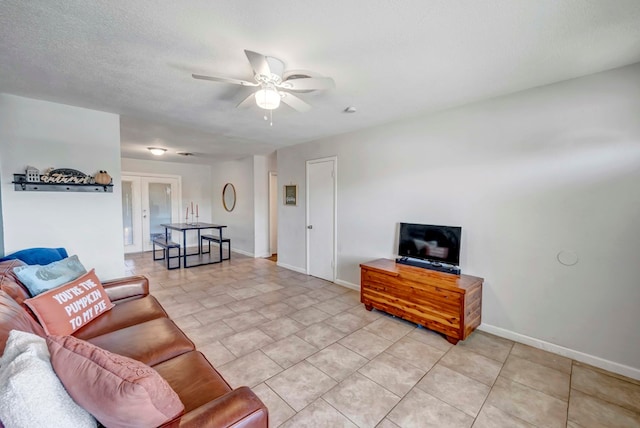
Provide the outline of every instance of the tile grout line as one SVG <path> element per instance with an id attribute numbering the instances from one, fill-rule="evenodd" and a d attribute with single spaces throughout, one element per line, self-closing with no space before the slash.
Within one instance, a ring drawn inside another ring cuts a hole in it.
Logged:
<path id="1" fill-rule="evenodd" d="M 260 293 L 250 297 L 244 297 L 240 298 L 233 296 L 234 301 L 221 305 L 237 315 L 257 311 L 256 307 L 245 311 L 233 310 L 226 305 L 232 303 L 245 301 L 252 298 L 257 298 L 264 294 L 278 290 L 264 291 L 253 288 L 263 284 L 253 282 L 259 281 L 260 274 L 254 274 L 258 268 L 269 282 L 281 286 L 286 289 L 287 287 L 301 287 L 305 289 L 298 293 L 291 295 L 285 295 L 284 299 L 289 299 L 298 296 L 306 296 L 310 294 L 323 289 L 333 284 L 319 285 L 313 284 L 297 285 L 296 283 L 302 281 L 297 273 L 285 275 L 279 275 L 284 268 L 278 269 L 277 273 L 273 272 L 269 273 L 272 268 L 265 268 L 260 265 L 257 268 L 251 269 L 253 259 L 243 260 L 239 263 L 227 266 L 217 265 L 215 271 L 182 272 L 181 274 L 158 272 L 163 266 L 157 266 L 147 263 L 146 255 L 136 259 L 141 267 L 138 272 L 136 268 L 136 261 L 130 262 L 127 266 L 127 271 L 134 275 L 146 275 L 158 285 L 153 289 L 157 291 L 164 290 L 168 291 L 167 296 L 171 297 L 169 293 L 176 287 L 188 294 L 193 293 L 197 294 L 204 289 L 203 284 L 215 284 L 220 280 L 220 276 L 228 273 L 227 278 L 232 278 L 232 281 L 224 281 L 220 286 L 230 287 L 235 290 L 251 289 Z M 359 370 L 384 353 L 390 348 L 416 330 L 415 328 L 411 330 L 394 340 L 390 340 L 385 337 L 381 336 L 375 331 L 367 329 L 371 324 L 385 318 L 378 318 L 371 321 L 365 318 L 369 322 L 357 329 L 346 334 L 339 339 L 321 348 L 317 348 L 317 351 L 297 362 L 289 368 L 304 361 L 335 381 L 337 380 L 320 368 L 314 365 L 307 360 L 322 351 L 339 342 L 350 335 L 362 330 L 366 331 L 391 342 L 391 344 L 371 359 L 365 357 L 349 348 L 345 348 L 364 358 L 366 362 L 349 373 L 347 377 L 312 401 L 311 404 L 320 399 L 349 421 L 352 421 L 346 415 L 334 407 L 323 398 L 326 394 L 343 383 L 348 377 L 358 373 L 387 391 L 389 390 L 378 382 L 360 373 Z M 488 358 L 501 364 L 500 370 L 490 386 L 489 392 L 480 406 L 478 412 L 474 418 L 472 423 L 476 422 L 478 417 L 488 404 L 488 398 L 494 390 L 497 379 L 502 375 L 506 379 L 530 390 L 535 391 L 560 401 L 565 401 L 538 389 L 506 377 L 503 375 L 507 360 L 511 356 L 523 359 L 530 363 L 565 374 L 566 372 L 549 365 L 530 359 L 525 356 L 520 356 L 513 354 L 515 343 L 512 342 L 506 359 L 502 362 L 470 349 L 464 349 L 467 351 Z M 423 392 L 443 403 L 469 416 L 469 414 L 424 390 L 420 389 L 417 385 L 447 356 L 453 347 L 445 351 L 425 373 L 404 395 L 400 396 L 390 391 L 389 392 L 399 397 L 399 401 L 376 423 L 378 424 L 386 419 L 397 407 L 407 395 L 417 388 Z M 314 305 L 320 305 L 332 299 L 345 295 L 344 303 L 348 304 L 352 299 L 346 296 L 351 291 L 345 291 L 347 292 L 322 300 L 309 296 L 318 302 L 301 309 L 311 308 L 328 314 L 330 319 L 342 314 L 350 314 L 362 318 L 354 309 L 361 305 L 357 304 L 346 308 L 337 314 L 332 314 Z M 578 388 L 574 388 L 576 362 L 571 359 L 571 363 L 569 377 L 569 393 L 566 402 L 566 424 L 570 424 L 569 415 L 570 404 L 575 397 L 575 392 L 581 390 Z M 278 393 L 265 383 L 288 369 L 279 364 L 266 355 L 262 349 L 265 345 L 255 350 L 261 350 L 262 355 L 282 369 L 278 373 L 262 381 L 269 390 L 273 392 L 275 396 L 293 410 L 294 414 L 280 423 L 283 424 L 295 417 L 299 412 L 293 409 Z M 234 359 L 228 362 L 228 364 L 248 354 L 245 354 L 239 357 L 236 356 L 220 341 L 226 338 L 239 333 L 225 322 L 224 319 L 214 320 L 207 324 L 203 324 L 198 318 L 192 319 L 201 327 L 208 325 L 213 325 L 221 321 L 234 332 L 211 341 L 211 343 L 218 341 L 222 349 L 226 350 Z M 604 398 L 587 393 L 584 393 L 588 396 L 636 414 L 640 413 L 634 410 L 608 400 L 609 394 Z M 196 302 L 202 297 L 214 297 L 218 294 L 206 296 L 189 296 L 192 300 L 185 296 L 183 301 L 174 301 L 178 305 L 192 301 Z M 284 337 L 285 338 L 295 336 L 312 346 L 316 346 L 297 335 L 298 332 L 326 320 L 327 319 L 314 323 Z M 253 326 L 277 343 L 276 340 L 260 328 L 260 323 Z M 268 318 L 268 322 L 287 317 L 288 319 L 290 314 L 279 315 L 274 319 Z M 205 313 L 212 309 L 203 306 L 203 308 L 197 311 L 197 314 Z M 524 422 L 524 420 L 508 412 L 506 413 L 515 418 Z M 413 338 L 407 338 L 423 343 L 428 346 L 432 346 Z M 189 287 L 192 283 L 196 283 L 197 287 L 193 288 Z M 248 281 L 253 283 L 250 285 L 242 284 Z M 458 373 L 466 377 L 468 376 L 454 369 Z M 625 380 L 610 376 L 616 379 L 625 382 Z M 413 364 L 407 361 L 411 366 L 419 368 Z M 269 306 L 269 304 L 263 302 L 263 306 Z M 208 339 L 201 342 L 208 344 Z M 300 410 L 302 411 L 307 408 L 309 404 Z M 602 373 L 603 376 L 609 376 L 607 373 Z M 238 296 L 243 295 L 242 292 L 238 292 Z M 191 316 L 194 314 L 190 313 L 186 316 Z M 300 310 L 296 309 L 293 314 Z M 326 291 L 332 291 L 330 288 Z M 296 288 L 296 292 L 300 290 Z M 191 328 L 199 327 L 195 326 Z"/>
<path id="2" fill-rule="evenodd" d="M 420 381 L 425 378 L 428 374 L 444 357 L 452 348 L 450 348 L 444 352 L 441 357 L 436 360 L 429 370 L 423 375 L 405 395 L 401 397 L 399 401 L 389 410 L 381 420 L 381 421 L 388 418 L 388 417 L 394 410 L 403 400 L 416 386 Z M 389 420 L 395 424 L 390 418 Z M 432 396 L 432 395 L 426 392 L 424 393 L 426 393 Z M 433 397 L 437 399 L 439 398 L 435 397 Z M 444 403 L 448 405 L 450 404 L 446 403 Z M 474 421 L 475 423 L 475 418 Z"/>
<path id="3" fill-rule="evenodd" d="M 512 343 L 507 356 L 502 364 L 500 371 L 493 382 L 488 393 L 483 402 L 478 413 L 474 419 L 474 424 L 478 417 L 484 408 L 487 403 L 489 397 L 495 386 L 495 384 L 500 376 L 503 370 L 505 365 L 508 358 L 511 354 L 516 343 Z M 510 416 L 527 424 L 534 426 L 536 425 L 523 419 L 504 410 L 497 407 L 500 410 L 506 413 Z"/>

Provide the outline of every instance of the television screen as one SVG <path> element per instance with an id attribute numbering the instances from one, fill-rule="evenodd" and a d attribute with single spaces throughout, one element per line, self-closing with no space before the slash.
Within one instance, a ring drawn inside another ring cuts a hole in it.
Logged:
<path id="1" fill-rule="evenodd" d="M 461 227 L 432 225 L 405 223 L 400 223 L 399 244 L 398 256 L 404 257 L 416 258 L 454 265 L 458 265 L 459 261 L 461 234 Z"/>

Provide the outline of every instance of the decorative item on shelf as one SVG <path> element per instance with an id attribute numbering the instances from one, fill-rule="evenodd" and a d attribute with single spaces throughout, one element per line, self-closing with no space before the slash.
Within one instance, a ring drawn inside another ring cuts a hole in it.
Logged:
<path id="1" fill-rule="evenodd" d="M 40 181 L 44 183 L 59 184 L 93 184 L 93 177 L 74 169 L 64 168 L 50 170 L 49 174 L 41 175 Z"/>
<path id="2" fill-rule="evenodd" d="M 26 171 L 26 181 L 29 182 L 40 182 L 40 171 L 36 168 L 31 166 L 27 166 Z"/>
<path id="3" fill-rule="evenodd" d="M 289 184 L 291 185 L 284 185 L 283 198 L 284 205 L 292 206 L 296 206 L 297 204 L 297 185 Z"/>
<path id="4" fill-rule="evenodd" d="M 95 184 L 106 185 L 110 184 L 112 180 L 111 176 L 106 172 L 108 171 L 100 170 L 94 177 Z"/>
<path id="5" fill-rule="evenodd" d="M 57 169 L 49 168 L 41 175 L 35 167 L 28 167 L 25 174 L 14 174 L 14 190 L 23 191 L 56 191 L 95 192 L 113 192 L 113 186 L 111 177 L 105 171 L 101 171 L 97 174 L 99 182 L 93 177 L 75 169 L 65 168 L 61 168 Z"/>

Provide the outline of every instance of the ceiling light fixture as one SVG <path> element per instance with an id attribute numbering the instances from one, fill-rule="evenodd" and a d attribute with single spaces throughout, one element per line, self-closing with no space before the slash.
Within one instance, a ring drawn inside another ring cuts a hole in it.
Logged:
<path id="1" fill-rule="evenodd" d="M 167 150 L 168 149 L 152 147 L 148 147 L 148 149 L 152 154 L 156 156 L 160 156 L 164 154 Z"/>
<path id="2" fill-rule="evenodd" d="M 266 87 L 256 92 L 255 95 L 256 104 L 262 109 L 271 110 L 278 108 L 280 104 L 281 99 L 280 95 L 276 90 L 272 88 Z"/>

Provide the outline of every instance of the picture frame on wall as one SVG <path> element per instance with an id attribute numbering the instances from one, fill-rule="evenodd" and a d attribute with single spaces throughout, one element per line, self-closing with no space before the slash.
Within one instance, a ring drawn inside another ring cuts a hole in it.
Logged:
<path id="1" fill-rule="evenodd" d="M 283 196 L 283 201 L 284 205 L 289 206 L 296 206 L 297 204 L 297 185 L 284 185 Z"/>

